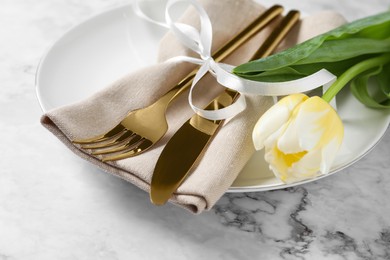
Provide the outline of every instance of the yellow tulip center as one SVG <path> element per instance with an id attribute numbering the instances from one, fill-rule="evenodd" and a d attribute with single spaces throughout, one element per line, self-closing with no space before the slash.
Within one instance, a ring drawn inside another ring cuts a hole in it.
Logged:
<path id="1" fill-rule="evenodd" d="M 284 153 L 278 149 L 276 147 L 276 151 L 279 159 L 280 158 L 282 160 L 287 167 L 291 167 L 292 165 L 293 164 L 298 161 L 305 155 L 307 154 L 307 151 L 304 151 L 296 153 L 292 153 L 288 154 Z"/>

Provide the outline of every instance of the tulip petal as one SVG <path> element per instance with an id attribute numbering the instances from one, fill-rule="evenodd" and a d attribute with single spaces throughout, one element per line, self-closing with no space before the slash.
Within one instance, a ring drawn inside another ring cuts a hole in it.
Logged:
<path id="1" fill-rule="evenodd" d="M 308 149 L 312 149 L 315 147 L 320 148 L 331 142 L 333 138 L 337 138 L 340 143 L 343 138 L 344 132 L 344 128 L 340 118 L 335 110 L 325 101 L 319 97 L 314 97 L 307 101 L 303 107 L 302 105 L 302 110 L 308 111 L 312 113 L 318 113 L 318 118 L 314 120 L 310 123 L 309 127 L 302 128 L 302 132 L 308 135 L 312 134 L 312 141 L 308 138 L 302 138 L 302 146 Z"/>
<path id="2" fill-rule="evenodd" d="M 277 142 L 278 149 L 288 154 L 301 152 L 305 150 L 301 147 L 300 140 L 300 128 L 301 128 L 299 124 L 301 122 L 296 122 L 294 114 L 290 119 L 288 123 L 288 125 L 283 133 L 279 138 Z M 301 105 L 299 105 L 294 112 L 298 111 Z"/>
<path id="3" fill-rule="evenodd" d="M 301 104 L 295 118 L 291 124 L 292 131 L 291 135 L 298 134 L 297 140 L 294 142 L 298 142 L 301 150 L 306 150 L 319 149 L 331 141 L 336 135 L 340 141 L 343 137 L 343 126 L 341 120 L 334 109 L 329 104 L 319 97 L 312 97 Z M 291 146 L 287 146 L 288 142 L 282 139 L 279 143 L 280 148 L 287 152 L 295 152 Z M 290 135 L 289 127 L 285 132 L 284 136 Z M 293 129 L 294 126 L 297 129 Z"/>
<path id="4" fill-rule="evenodd" d="M 269 163 L 270 168 L 279 179 L 286 183 L 292 183 L 312 178 L 322 174 L 327 174 L 329 171 L 342 142 L 344 131 L 342 122 L 334 109 L 325 101 L 319 97 L 313 97 L 309 98 L 303 94 L 295 94 L 282 99 L 262 116 L 257 123 L 254 129 L 252 136 L 256 149 L 262 149 L 265 145 L 265 160 Z"/>
<path id="5" fill-rule="evenodd" d="M 263 143 L 266 147 L 265 160 L 270 164 L 270 168 L 279 179 L 286 183 L 292 183 L 312 178 L 322 174 L 327 174 L 341 145 L 343 137 L 343 124 L 336 112 L 329 104 L 319 97 L 313 97 L 304 100 L 296 105 L 289 118 L 278 130 L 268 135 Z"/>
<path id="6" fill-rule="evenodd" d="M 253 131 L 252 136 L 253 142 L 256 149 L 259 150 L 264 147 L 264 143 L 270 135 L 274 133 L 284 125 L 289 119 L 293 110 L 301 103 L 309 97 L 303 94 L 295 94 L 286 97 L 282 99 L 263 114 L 256 124 Z"/>
<path id="7" fill-rule="evenodd" d="M 328 174 L 335 158 L 338 150 L 340 149 L 342 142 L 341 140 L 336 137 L 330 142 L 322 148 L 322 159 L 320 167 L 320 170 L 322 174 Z"/>
<path id="8" fill-rule="evenodd" d="M 313 150 L 309 152 L 304 156 L 298 162 L 294 163 L 290 169 L 288 169 L 288 172 L 286 177 L 285 178 L 285 182 L 287 183 L 291 183 L 313 178 L 319 175 L 319 171 L 322 158 L 322 155 L 321 150 Z"/>
<path id="9" fill-rule="evenodd" d="M 267 140 L 265 154 L 265 159 L 269 164 L 271 169 L 277 177 L 281 179 L 282 181 L 286 182 L 290 174 L 289 170 L 290 170 L 292 166 L 306 156 L 307 152 L 305 151 L 300 152 L 296 153 L 285 153 L 279 149 L 276 144 L 276 140 L 273 140 L 273 143 L 271 142 L 268 143 L 269 140 Z M 275 139 L 276 134 L 269 137 Z"/>

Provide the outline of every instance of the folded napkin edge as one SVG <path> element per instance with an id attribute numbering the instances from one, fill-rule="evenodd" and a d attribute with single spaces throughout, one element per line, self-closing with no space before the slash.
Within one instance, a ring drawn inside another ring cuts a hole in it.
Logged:
<path id="1" fill-rule="evenodd" d="M 150 184 L 141 179 L 131 172 L 125 171 L 118 167 L 118 166 L 101 162 L 100 160 L 96 158 L 91 156 L 83 151 L 77 148 L 58 126 L 47 114 L 41 115 L 40 122 L 42 126 L 43 126 L 56 137 L 68 148 L 74 153 L 78 156 L 84 159 L 90 163 L 96 166 L 103 171 L 130 183 L 133 184 L 140 189 L 148 193 L 149 193 L 150 189 Z M 199 214 L 205 210 L 210 210 L 209 204 L 206 199 L 202 196 L 198 194 L 190 193 L 175 193 L 173 197 L 168 201 L 171 203 L 179 206 L 185 209 L 194 214 Z"/>

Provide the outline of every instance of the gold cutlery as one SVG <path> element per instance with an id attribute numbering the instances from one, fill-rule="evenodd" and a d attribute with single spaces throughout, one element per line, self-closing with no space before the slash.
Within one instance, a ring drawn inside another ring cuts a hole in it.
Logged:
<path id="1" fill-rule="evenodd" d="M 93 155 L 101 155 L 101 161 L 111 161 L 123 159 L 141 154 L 151 147 L 164 136 L 168 128 L 165 114 L 168 107 L 174 99 L 190 87 L 197 70 L 195 70 L 187 75 L 186 77 L 154 103 L 144 108 L 132 111 L 116 126 L 106 133 L 91 138 L 73 141 L 74 144 L 78 144 L 83 149 L 90 150 Z M 275 18 L 282 13 L 283 9 L 280 5 L 275 5 L 264 12 L 244 29 L 217 51 L 213 55 L 215 61 L 219 62 L 229 55 L 240 46 L 270 23 Z"/>
<path id="2" fill-rule="evenodd" d="M 182 125 L 180 129 L 175 133 L 164 148 L 156 164 L 152 178 L 150 196 L 152 203 L 159 205 L 165 204 L 187 176 L 191 170 L 201 159 L 209 144 L 217 132 L 222 127 L 224 120 L 209 120 L 201 117 L 196 114 Z M 282 40 L 299 20 L 300 15 L 298 11 L 290 11 L 281 21 L 254 55 L 251 60 L 257 59 L 267 56 L 272 53 Z M 205 109 L 212 110 L 223 108 L 231 104 L 239 97 L 240 93 L 227 89 L 209 104 Z"/>

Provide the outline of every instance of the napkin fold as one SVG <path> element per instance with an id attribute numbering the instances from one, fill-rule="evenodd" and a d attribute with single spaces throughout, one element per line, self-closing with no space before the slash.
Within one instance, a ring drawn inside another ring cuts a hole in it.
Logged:
<path id="1" fill-rule="evenodd" d="M 167 115 L 169 127 L 167 134 L 150 150 L 138 156 L 113 162 L 104 163 L 72 143 L 72 140 L 92 137 L 108 131 L 122 120 L 128 112 L 151 104 L 176 84 L 188 73 L 196 67 L 191 63 L 166 61 L 170 58 L 179 55 L 195 56 L 195 54 L 181 45 L 170 31 L 161 40 L 158 60 L 156 64 L 132 72 L 85 100 L 49 111 L 42 116 L 41 123 L 69 148 L 78 155 L 102 169 L 131 183 L 148 192 L 154 167 L 162 150 L 169 139 L 175 132 L 193 113 L 188 104 L 186 93 L 180 97 L 168 108 Z M 202 160 L 173 195 L 170 201 L 195 213 L 210 209 L 227 190 L 255 151 L 251 139 L 252 129 L 257 120 L 273 103 L 271 97 L 248 96 L 246 111 L 229 120 L 218 133 L 206 151 Z M 213 51 L 221 46 L 262 13 L 266 8 L 250 0 L 228 0 L 222 1 L 202 0 L 202 4 L 209 16 L 213 26 Z M 303 18 L 280 46 L 279 51 L 343 24 L 345 20 L 335 12 L 327 11 Z M 235 65 L 247 62 L 277 23 L 273 23 L 227 58 L 223 62 Z M 203 87 L 198 87 L 194 94 L 196 104 L 200 106 L 206 104 L 224 89 L 215 82 L 211 75 L 207 75 L 198 83 Z M 190 7 L 182 16 L 180 21 L 199 27 L 196 12 Z"/>

